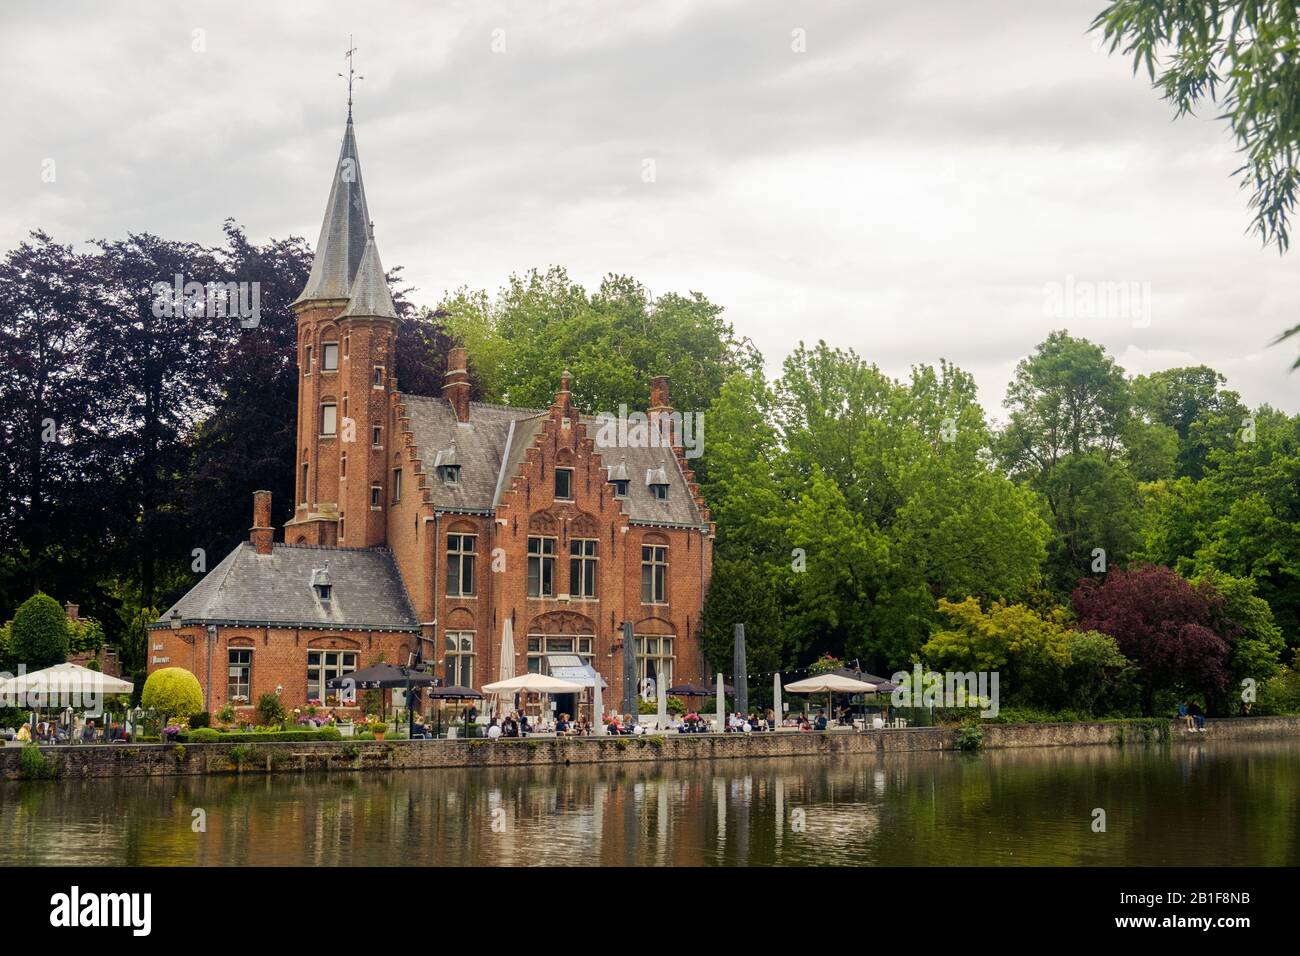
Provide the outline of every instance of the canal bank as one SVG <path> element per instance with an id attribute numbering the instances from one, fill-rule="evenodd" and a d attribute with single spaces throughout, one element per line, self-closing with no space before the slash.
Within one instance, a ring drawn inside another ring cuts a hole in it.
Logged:
<path id="1" fill-rule="evenodd" d="M 588 764 L 741 759 L 946 751 L 957 749 L 957 728 L 910 728 L 882 730 L 705 735 L 669 735 L 662 737 L 549 738 L 484 740 L 346 741 L 67 746 L 41 748 L 49 774 L 66 779 L 105 777 L 264 773 L 494 767 L 539 767 Z M 1029 724 L 984 724 L 981 746 L 988 750 L 1025 748 L 1227 741 L 1300 738 L 1300 717 L 1209 719 L 1204 732 L 1191 733 L 1174 721 L 1111 721 Z M 21 779 L 20 747 L 0 749 L 0 778 Z"/>

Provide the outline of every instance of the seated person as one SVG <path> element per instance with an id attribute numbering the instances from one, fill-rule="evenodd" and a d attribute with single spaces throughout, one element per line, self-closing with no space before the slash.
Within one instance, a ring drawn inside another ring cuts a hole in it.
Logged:
<path id="1" fill-rule="evenodd" d="M 487 730 L 487 737 L 494 740 L 502 736 L 502 729 L 498 724 L 496 719 L 494 718 L 491 722 Z"/>
<path id="2" fill-rule="evenodd" d="M 816 720 L 815 725 L 816 730 L 821 731 L 827 730 L 828 722 L 825 714 L 819 714 Z"/>
<path id="3" fill-rule="evenodd" d="M 567 733 L 569 728 L 569 715 L 566 713 L 561 713 L 556 724 L 556 734 L 562 734 Z"/>

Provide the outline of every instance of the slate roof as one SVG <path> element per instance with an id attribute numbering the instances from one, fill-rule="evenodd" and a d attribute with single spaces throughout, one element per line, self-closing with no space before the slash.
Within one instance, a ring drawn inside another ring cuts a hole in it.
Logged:
<path id="1" fill-rule="evenodd" d="M 355 317 L 376 317 L 396 319 L 397 315 L 371 228 L 365 248 L 350 291 L 350 301 L 340 318 Z"/>
<path id="2" fill-rule="evenodd" d="M 295 626 L 330 629 L 419 630 L 400 573 L 390 552 L 380 549 L 357 549 L 275 544 L 270 555 L 259 555 L 251 543 L 243 542 L 155 622 L 155 626 L 170 626 L 172 609 L 179 610 L 181 622 Z M 332 600 L 322 603 L 312 587 L 314 573 L 327 566 Z"/>
<path id="3" fill-rule="evenodd" d="M 319 299 L 348 299 L 367 244 L 370 219 L 364 191 L 358 152 L 352 121 L 349 117 L 331 184 L 331 188 L 308 282 L 297 301 L 301 302 Z"/>
<path id="4" fill-rule="evenodd" d="M 487 513 L 496 508 L 547 418 L 547 411 L 471 402 L 469 422 L 459 423 L 450 404 L 444 399 L 403 394 L 402 400 L 406 407 L 415 446 L 430 472 L 430 487 L 433 506 L 442 510 Z M 622 500 L 624 509 L 634 523 L 702 525 L 701 516 L 671 449 L 664 447 L 624 447 L 597 449 L 606 469 L 625 467 L 626 472 L 643 479 L 629 481 L 629 496 Z M 460 472 L 457 485 L 447 485 L 433 470 L 433 464 L 453 447 Z M 657 500 L 643 477 L 661 470 L 669 486 L 667 500 Z M 597 430 L 593 417 L 583 416 L 582 420 L 593 440 Z"/>

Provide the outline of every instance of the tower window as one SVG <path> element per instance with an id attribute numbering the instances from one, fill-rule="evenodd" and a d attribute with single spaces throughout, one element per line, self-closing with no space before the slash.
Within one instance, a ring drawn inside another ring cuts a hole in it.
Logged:
<path id="1" fill-rule="evenodd" d="M 310 375 L 312 366 L 313 356 L 313 351 L 311 346 L 305 346 L 303 364 L 304 375 Z"/>
<path id="2" fill-rule="evenodd" d="M 377 510 L 382 507 L 381 502 L 382 487 L 377 483 L 371 485 L 370 504 L 372 510 Z"/>
<path id="3" fill-rule="evenodd" d="M 377 448 L 382 447 L 383 442 L 382 437 L 382 426 L 377 425 L 372 427 L 372 446 Z"/>
<path id="4" fill-rule="evenodd" d="M 337 408 L 335 404 L 331 403 L 321 405 L 321 436 L 334 436 L 337 432 Z"/>
<path id="5" fill-rule="evenodd" d="M 309 501 L 309 464 L 305 461 L 301 467 L 301 479 L 302 483 L 301 494 L 301 504 L 306 505 Z"/>
<path id="6" fill-rule="evenodd" d="M 374 366 L 372 383 L 374 388 L 382 389 L 384 386 L 384 366 Z"/>
<path id="7" fill-rule="evenodd" d="M 347 454 L 345 451 L 340 457 L 340 478 L 347 478 Z"/>
<path id="8" fill-rule="evenodd" d="M 324 371 L 332 371 L 337 370 L 338 366 L 339 352 L 339 347 L 337 343 L 324 343 L 322 351 L 322 357 L 323 363 L 322 367 Z"/>
<path id="9" fill-rule="evenodd" d="M 400 503 L 402 491 L 402 468 L 397 468 L 393 470 L 393 503 Z"/>

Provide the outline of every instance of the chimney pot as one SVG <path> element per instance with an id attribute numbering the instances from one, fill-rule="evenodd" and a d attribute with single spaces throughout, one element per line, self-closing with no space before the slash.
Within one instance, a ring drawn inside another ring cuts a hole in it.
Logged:
<path id="1" fill-rule="evenodd" d="M 271 524 L 272 500 L 272 493 L 267 490 L 258 490 L 253 493 L 254 502 L 253 525 L 250 531 L 250 539 L 258 555 L 271 555 L 273 548 L 274 529 Z"/>
<path id="2" fill-rule="evenodd" d="M 470 387 L 467 369 L 467 350 L 462 347 L 454 347 L 449 350 L 447 358 L 447 369 L 443 391 L 443 397 L 451 406 L 459 422 L 467 422 L 469 418 L 469 399 Z"/>

